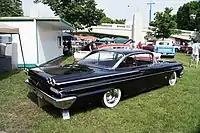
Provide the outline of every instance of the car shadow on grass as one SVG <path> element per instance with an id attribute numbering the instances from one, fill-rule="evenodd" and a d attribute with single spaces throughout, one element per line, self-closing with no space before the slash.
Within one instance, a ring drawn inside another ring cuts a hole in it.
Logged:
<path id="1" fill-rule="evenodd" d="M 71 108 L 69 109 L 70 111 L 70 116 L 72 117 L 77 114 L 84 113 L 82 112 L 87 112 L 93 110 L 97 108 L 105 108 L 102 105 L 100 99 L 99 101 L 91 102 L 83 104 L 73 104 Z M 58 118 L 62 119 L 61 112 L 60 112 L 61 110 L 57 108 L 50 104 L 46 104 L 48 105 L 42 107 L 42 108 L 45 112 L 51 116 L 55 117 L 53 118 Z M 121 101 L 128 100 L 129 98 L 133 98 L 142 94 L 157 90 L 163 88 L 161 87 L 155 87 L 157 88 L 149 89 L 148 90 L 133 94 L 123 97 L 122 97 Z M 29 91 L 28 95 L 27 95 L 30 100 L 37 105 L 38 105 L 37 98 L 37 97 L 34 93 L 30 93 Z M 200 132 L 196 132 L 199 133 L 200 133 Z"/>
<path id="2" fill-rule="evenodd" d="M 19 73 L 20 72 L 22 71 L 20 70 L 15 70 L 8 72 L 0 73 L 0 81 L 8 78 Z"/>
<path id="3" fill-rule="evenodd" d="M 77 114 L 84 113 L 82 112 L 87 112 L 93 110 L 97 108 L 104 108 L 102 104 L 101 105 L 101 100 L 98 101 L 81 104 L 73 104 L 71 108 L 69 109 L 70 111 L 70 116 L 72 117 L 76 115 Z M 48 105 L 42 107 L 42 108 L 45 112 L 51 116 L 55 117 L 53 118 L 58 118 L 62 119 L 61 112 L 60 112 L 61 110 L 57 108 L 50 104 L 46 104 Z M 146 93 L 160 89 L 162 87 L 158 87 L 151 89 L 137 93 L 127 96 L 123 97 L 121 100 L 121 101 L 128 100 L 130 98 L 132 98 L 140 95 Z M 38 105 L 37 98 L 37 96 L 33 93 L 28 93 L 28 97 L 31 101 L 37 105 Z"/>
<path id="4" fill-rule="evenodd" d="M 198 124 L 194 132 L 192 133 L 200 133 L 200 119 L 198 123 Z"/>
<path id="5" fill-rule="evenodd" d="M 128 99 L 136 97 L 146 93 L 152 92 L 160 89 L 164 89 L 161 87 L 164 87 L 164 85 L 162 86 L 153 88 L 141 91 L 142 92 L 135 92 L 134 94 L 128 95 L 125 96 L 121 98 L 121 101 L 128 100 Z M 166 85 L 165 84 L 165 86 L 166 86 Z"/>

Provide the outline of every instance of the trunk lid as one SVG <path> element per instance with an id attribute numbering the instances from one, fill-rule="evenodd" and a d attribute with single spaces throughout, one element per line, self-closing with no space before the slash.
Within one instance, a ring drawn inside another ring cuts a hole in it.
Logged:
<path id="1" fill-rule="evenodd" d="M 47 78 L 51 78 L 55 80 L 56 82 L 57 83 L 71 81 L 75 80 L 79 80 L 88 78 L 97 76 L 104 75 L 105 72 L 109 72 L 107 71 L 109 70 L 103 69 L 81 65 L 77 64 L 75 65 L 69 64 L 71 65 L 59 66 L 43 67 L 32 69 L 30 70 L 29 75 L 30 76 L 36 76 L 41 79 L 46 80 Z"/>

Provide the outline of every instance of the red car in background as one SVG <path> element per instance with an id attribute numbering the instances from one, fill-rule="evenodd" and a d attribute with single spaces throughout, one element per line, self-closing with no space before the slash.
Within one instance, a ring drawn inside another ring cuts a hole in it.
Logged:
<path id="1" fill-rule="evenodd" d="M 147 43 L 147 44 L 142 46 L 142 49 L 147 50 L 153 52 L 154 50 L 154 44 L 152 43 Z"/>
<path id="2" fill-rule="evenodd" d="M 186 44 L 180 46 L 180 52 L 187 53 L 189 54 L 192 50 L 192 47 L 190 43 L 186 43 Z"/>

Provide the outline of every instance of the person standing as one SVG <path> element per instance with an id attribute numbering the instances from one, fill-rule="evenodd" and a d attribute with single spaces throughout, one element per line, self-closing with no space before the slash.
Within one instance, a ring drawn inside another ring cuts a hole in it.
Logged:
<path id="1" fill-rule="evenodd" d="M 63 39 L 63 53 L 65 56 L 67 52 L 65 51 L 68 51 L 67 46 L 67 44 L 66 39 Z"/>
<path id="2" fill-rule="evenodd" d="M 63 47 L 66 47 L 67 45 L 66 39 L 63 39 Z"/>
<path id="3" fill-rule="evenodd" d="M 142 49 L 142 43 L 140 41 L 137 46 L 138 49 Z"/>
<path id="4" fill-rule="evenodd" d="M 68 40 L 67 45 L 67 49 L 68 47 L 69 52 L 72 52 L 72 44 L 71 40 Z"/>
<path id="5" fill-rule="evenodd" d="M 192 61 L 196 61 L 195 62 L 196 65 L 195 65 L 197 69 L 199 60 L 199 56 L 200 42 L 199 44 L 197 40 L 192 41 L 194 42 L 192 45 L 192 52 L 189 64 L 189 67 L 191 67 L 192 63 Z"/>

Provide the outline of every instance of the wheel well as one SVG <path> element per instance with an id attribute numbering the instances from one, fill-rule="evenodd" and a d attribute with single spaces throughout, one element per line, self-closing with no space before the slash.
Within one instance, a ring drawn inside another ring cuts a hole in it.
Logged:
<path id="1" fill-rule="evenodd" d="M 180 70 L 176 70 L 178 71 L 175 71 L 177 75 L 177 77 L 179 77 L 180 79 L 181 74 L 180 76 L 181 71 Z"/>

